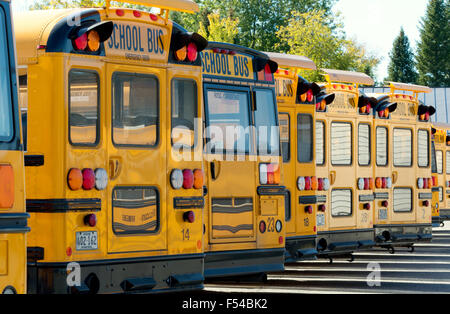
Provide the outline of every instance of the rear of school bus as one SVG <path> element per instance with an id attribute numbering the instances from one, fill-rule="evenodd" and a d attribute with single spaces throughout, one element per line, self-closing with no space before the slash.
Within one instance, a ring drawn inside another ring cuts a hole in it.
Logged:
<path id="1" fill-rule="evenodd" d="M 433 123 L 432 126 L 436 131 L 434 135 L 435 154 L 436 164 L 436 173 L 432 176 L 437 176 L 438 188 L 434 187 L 433 197 L 437 200 L 433 202 L 434 206 L 432 213 L 433 217 L 433 224 L 440 224 L 446 221 L 450 220 L 450 148 L 450 125 L 439 123 Z M 437 213 L 436 212 L 436 203 L 438 204 Z"/>
<path id="2" fill-rule="evenodd" d="M 317 253 L 316 244 L 317 232 L 316 215 L 325 211 L 326 195 L 321 194 L 327 192 L 330 186 L 328 177 L 316 177 L 315 115 L 317 111 L 325 111 L 327 105 L 334 100 L 334 95 L 318 95 L 321 91 L 317 84 L 308 82 L 298 75 L 299 70 L 315 70 L 316 66 L 312 61 L 305 57 L 275 53 L 268 53 L 269 57 L 278 63 L 281 68 L 275 74 L 280 127 L 280 135 L 283 163 L 283 183 L 286 187 L 286 262 L 291 262 L 316 258 Z"/>
<path id="3" fill-rule="evenodd" d="M 257 275 L 271 271 L 280 271 L 284 269 L 285 225 L 284 221 L 285 209 L 284 188 L 281 184 L 281 160 L 279 144 L 278 118 L 276 104 L 275 85 L 273 74 L 277 68 L 277 64 L 269 59 L 266 54 L 240 46 L 214 42 L 202 53 L 203 73 L 203 88 L 205 112 L 205 133 L 204 150 L 207 203 L 205 213 L 205 278 L 247 275 Z"/>
<path id="4" fill-rule="evenodd" d="M 419 103 L 417 96 L 419 92 L 429 92 L 428 88 L 419 86 L 397 83 L 391 83 L 391 93 L 376 96 L 379 104 L 385 104 L 396 107 L 395 111 L 390 112 L 390 120 L 388 124 L 388 148 L 389 158 L 388 165 L 392 172 L 390 176 L 392 180 L 392 201 L 385 199 L 387 211 L 386 213 L 379 212 L 383 221 L 375 226 L 375 233 L 377 245 L 391 249 L 397 246 L 411 247 L 415 242 L 426 242 L 431 240 L 431 207 L 433 182 L 431 172 L 431 126 L 429 122 L 429 112 L 427 119 L 419 113 Z M 401 92 L 411 92 L 405 95 Z M 380 141 L 380 147 L 384 140 Z M 381 176 L 379 172 L 375 176 Z"/>
<path id="5" fill-rule="evenodd" d="M 433 227 L 439 227 L 445 220 L 441 218 L 442 210 L 446 208 L 446 191 L 449 185 L 446 179 L 445 170 L 446 172 L 445 164 L 445 160 L 447 137 L 447 127 L 438 123 L 432 123 L 432 145 L 431 149 L 432 159 L 432 174 L 435 185 L 432 189 L 433 196 L 432 205 L 432 223 Z"/>
<path id="6" fill-rule="evenodd" d="M 373 80 L 365 74 L 345 71 L 323 69 L 327 81 L 323 88 L 327 94 L 335 93 L 335 100 L 327 108 L 326 112 L 316 113 L 316 145 L 321 142 L 325 143 L 315 155 L 321 155 L 317 163 L 317 177 L 329 177 L 331 186 L 327 196 L 326 211 L 323 218 L 318 226 L 317 245 L 319 256 L 329 258 L 340 255 L 348 255 L 357 250 L 373 246 L 373 184 L 372 161 L 370 155 L 372 149 L 371 132 L 371 116 L 367 112 L 370 108 L 360 100 L 359 85 L 373 85 Z"/>
<path id="7" fill-rule="evenodd" d="M 28 216 L 25 212 L 24 175 L 23 152 L 21 138 L 17 87 L 16 56 L 12 25 L 10 1 L 0 1 L 0 40 L 2 44 L 0 51 L 0 178 L 0 294 L 21 294 L 26 293 L 26 235 L 29 230 L 28 225 Z"/>
<path id="8" fill-rule="evenodd" d="M 160 14 L 117 8 L 39 11 L 23 13 L 16 21 L 22 97 L 28 136 L 26 160 L 27 209 L 31 216 L 32 233 L 28 243 L 28 292 L 33 293 L 147 293 L 201 288 L 203 284 L 203 181 L 201 154 L 201 62 L 198 52 L 208 44 L 200 35 L 188 33 L 168 20 L 169 10 L 196 11 L 198 6 L 192 1 L 165 1 Z M 138 1 L 144 5 L 160 7 L 159 1 Z"/>

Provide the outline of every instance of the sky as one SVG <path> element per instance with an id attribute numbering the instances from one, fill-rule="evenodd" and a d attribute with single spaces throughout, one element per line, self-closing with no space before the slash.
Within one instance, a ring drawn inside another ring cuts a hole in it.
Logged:
<path id="1" fill-rule="evenodd" d="M 428 0 L 338 0 L 333 11 L 340 11 L 343 19 L 344 28 L 348 37 L 352 38 L 356 38 L 359 43 L 363 43 L 369 50 L 374 52 L 377 56 L 383 58 L 376 71 L 377 81 L 383 81 L 387 76 L 387 70 L 390 59 L 389 54 L 393 46 L 393 42 L 399 34 L 401 27 L 403 27 L 412 47 L 414 52 L 420 37 L 419 28 L 419 21 L 425 14 Z"/>
<path id="2" fill-rule="evenodd" d="M 389 62 L 389 53 L 392 48 L 394 40 L 398 35 L 402 26 L 411 43 L 412 48 L 415 52 L 416 44 L 420 37 L 418 28 L 420 18 L 424 16 L 428 0 L 338 0 L 333 10 L 341 13 L 346 33 L 349 38 L 354 38 L 360 43 L 364 44 L 370 51 L 375 53 L 382 60 L 376 71 L 377 81 L 383 81 L 387 76 L 387 70 Z M 14 10 L 24 10 L 32 4 L 35 0 L 12 0 Z"/>

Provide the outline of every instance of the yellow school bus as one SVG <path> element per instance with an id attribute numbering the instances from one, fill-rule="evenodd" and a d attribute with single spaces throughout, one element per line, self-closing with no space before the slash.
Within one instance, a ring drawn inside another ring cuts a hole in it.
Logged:
<path id="1" fill-rule="evenodd" d="M 433 177 L 437 184 L 437 185 L 432 188 L 433 193 L 432 212 L 432 222 L 435 227 L 442 225 L 444 221 L 450 220 L 449 200 L 450 188 L 450 184 L 448 176 L 450 172 L 450 167 L 447 166 L 447 162 L 450 162 L 450 151 L 447 153 L 447 147 L 450 146 L 450 133 L 449 135 L 450 125 L 439 123 L 432 123 L 432 153 L 434 153 L 434 159 L 435 163 L 433 168 L 432 166 Z"/>
<path id="2" fill-rule="evenodd" d="M 267 53 L 271 59 L 277 62 L 280 67 L 275 75 L 280 128 L 280 139 L 282 151 L 283 167 L 283 183 L 286 187 L 286 262 L 315 258 L 317 254 L 316 243 L 317 232 L 316 221 L 316 215 L 325 211 L 326 196 L 321 193 L 328 191 L 330 185 L 328 176 L 316 177 L 316 145 L 324 145 L 315 142 L 315 127 L 314 123 L 316 111 L 326 111 L 326 106 L 334 100 L 334 94 L 322 95 L 320 86 L 315 83 L 310 83 L 298 74 L 300 70 L 315 70 L 316 66 L 313 61 L 305 57 L 275 53 Z"/>
<path id="3" fill-rule="evenodd" d="M 0 39 L 2 43 L 0 50 L 0 86 L 1 90 L 0 97 L 0 294 L 21 294 L 26 293 L 26 235 L 29 230 L 28 223 L 29 216 L 25 211 L 24 176 L 23 148 L 21 139 L 19 106 L 18 99 L 15 44 L 13 34 L 10 1 L 0 1 Z"/>
<path id="4" fill-rule="evenodd" d="M 374 217 L 375 238 L 378 246 L 387 248 L 393 252 L 395 246 L 403 246 L 412 248 L 413 243 L 431 241 L 431 207 L 433 182 L 431 170 L 431 125 L 429 121 L 430 115 L 434 114 L 434 108 L 421 105 L 418 99 L 418 93 L 426 93 L 432 91 L 428 87 L 391 82 L 389 94 L 368 94 L 378 100 L 374 115 L 374 125 L 376 141 L 376 166 L 374 175 L 377 181 L 375 193 L 376 203 Z"/>
<path id="5" fill-rule="evenodd" d="M 202 91 L 200 51 L 206 47 L 207 41 L 199 35 L 190 33 L 169 20 L 169 11 L 196 12 L 198 5 L 189 0 L 139 0 L 126 2 L 160 8 L 159 14 L 111 7 L 61 10 L 33 11 L 18 14 L 15 23 L 20 69 L 20 88 L 23 116 L 27 132 L 27 144 L 25 178 L 28 186 L 26 204 L 32 231 L 28 240 L 28 293 L 130 293 L 167 291 L 202 288 L 203 282 L 203 190 L 201 113 Z"/>
<path id="6" fill-rule="evenodd" d="M 273 75 L 278 66 L 266 54 L 241 46 L 215 42 L 210 42 L 206 50 L 201 53 L 203 66 L 204 123 L 205 129 L 204 153 L 206 186 L 205 233 L 205 278 L 248 275 L 255 276 L 271 271 L 280 271 L 284 269 L 285 226 L 284 221 L 284 188 L 281 184 L 281 161 L 279 145 L 279 136 L 274 79 Z"/>
<path id="7" fill-rule="evenodd" d="M 346 71 L 323 69 L 326 82 L 322 87 L 327 94 L 334 93 L 336 98 L 324 111 L 316 112 L 316 177 L 328 177 L 330 181 L 330 190 L 320 193 L 326 196 L 326 211 L 317 213 L 318 242 L 317 246 L 320 257 L 331 258 L 338 255 L 348 255 L 357 250 L 374 246 L 373 223 L 373 165 L 370 155 L 372 150 L 371 129 L 372 119 L 370 106 L 359 91 L 359 85 L 373 85 L 373 81 L 367 74 Z"/>

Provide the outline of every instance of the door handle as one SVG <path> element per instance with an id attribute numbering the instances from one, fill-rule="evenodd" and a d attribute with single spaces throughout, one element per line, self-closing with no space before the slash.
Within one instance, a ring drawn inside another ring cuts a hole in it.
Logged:
<path id="1" fill-rule="evenodd" d="M 210 161 L 211 177 L 214 180 L 218 179 L 219 175 L 220 175 L 221 167 L 220 161 L 212 161 L 211 163 Z"/>
<path id="2" fill-rule="evenodd" d="M 397 171 L 393 171 L 392 176 L 393 185 L 394 183 L 395 185 L 398 179 L 398 173 Z"/>
<path id="3" fill-rule="evenodd" d="M 334 185 L 336 178 L 336 172 L 334 171 L 330 171 L 330 185 Z"/>
<path id="4" fill-rule="evenodd" d="M 110 180 L 115 180 L 120 174 L 122 170 L 122 159 L 119 157 L 111 157 L 109 161 L 110 175 Z"/>

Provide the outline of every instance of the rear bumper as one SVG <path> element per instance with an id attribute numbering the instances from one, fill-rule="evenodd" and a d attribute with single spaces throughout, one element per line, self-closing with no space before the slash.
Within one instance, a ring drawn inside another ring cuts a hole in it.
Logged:
<path id="1" fill-rule="evenodd" d="M 314 234 L 314 236 L 286 237 L 286 243 L 285 262 L 289 263 L 290 262 L 294 262 L 303 260 L 307 260 L 316 259 L 318 252 L 316 248 L 316 243 L 317 237 Z"/>
<path id="2" fill-rule="evenodd" d="M 357 250 L 369 248 L 375 245 L 374 238 L 374 233 L 373 229 L 353 229 L 355 230 L 350 230 L 319 232 L 317 236 L 317 249 L 319 257 L 326 257 L 338 255 L 350 254 Z"/>
<path id="3" fill-rule="evenodd" d="M 278 248 L 276 249 L 265 249 L 251 250 L 233 251 L 211 252 L 205 253 L 205 278 L 214 278 L 230 276 L 239 276 L 262 273 L 284 271 L 284 260 L 285 248 Z"/>
<path id="4" fill-rule="evenodd" d="M 433 216 L 432 219 L 432 227 L 440 227 L 441 225 L 445 220 L 440 216 Z"/>
<path id="5" fill-rule="evenodd" d="M 203 254 L 194 254 L 192 255 L 162 256 L 151 258 L 139 258 L 90 261 L 81 261 L 76 264 L 62 263 L 42 263 L 38 262 L 28 263 L 28 294 L 90 294 L 99 293 L 103 294 L 110 293 L 154 293 L 202 289 L 204 280 L 203 273 Z M 73 271 L 67 275 L 68 269 Z"/>
<path id="6" fill-rule="evenodd" d="M 403 225 L 374 225 L 375 235 L 375 241 L 377 242 L 377 246 L 404 246 L 411 245 L 415 243 L 423 243 L 431 242 L 432 238 L 432 224 L 407 224 Z"/>

